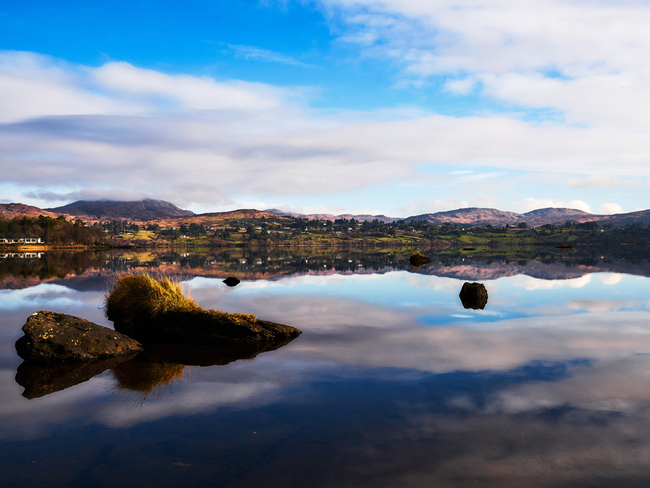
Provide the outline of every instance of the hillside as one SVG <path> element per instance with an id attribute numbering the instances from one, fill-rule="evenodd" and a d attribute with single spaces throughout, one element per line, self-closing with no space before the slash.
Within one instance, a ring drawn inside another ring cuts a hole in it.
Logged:
<path id="1" fill-rule="evenodd" d="M 577 209 L 557 208 L 551 208 L 539 209 L 522 214 L 494 209 L 472 207 L 463 209 L 419 215 L 406 218 L 405 221 L 423 220 L 436 225 L 441 225 L 446 223 L 470 226 L 482 226 L 491 225 L 501 227 L 507 224 L 512 226 L 525 221 L 529 227 L 537 227 L 545 224 L 562 225 L 567 221 L 583 222 L 599 220 L 602 216 L 594 215 Z"/>
<path id="2" fill-rule="evenodd" d="M 354 214 L 342 214 L 338 215 L 328 214 L 304 214 L 293 212 L 287 212 L 277 209 L 267 209 L 265 212 L 280 216 L 285 216 L 295 218 L 302 218 L 312 220 L 325 220 L 334 221 L 338 219 L 344 219 L 348 220 L 353 219 L 363 222 L 367 221 L 371 222 L 375 220 L 383 221 L 389 223 L 402 219 L 389 217 L 384 215 Z"/>
<path id="3" fill-rule="evenodd" d="M 59 215 L 66 214 L 66 212 L 57 212 L 59 213 L 52 212 L 33 206 L 26 205 L 21 203 L 9 203 L 7 204 L 0 204 L 0 214 L 3 218 L 8 219 L 25 216 L 32 217 L 38 217 L 39 215 L 48 216 L 54 218 L 58 217 Z"/>
<path id="4" fill-rule="evenodd" d="M 561 208 L 551 208 L 539 209 L 524 213 L 517 213 L 488 208 L 465 208 L 448 211 L 411 216 L 404 219 L 388 217 L 384 215 L 348 214 L 335 215 L 329 214 L 301 214 L 272 209 L 264 211 L 252 209 L 242 209 L 230 211 L 195 214 L 191 211 L 181 209 L 171 203 L 158 200 L 146 199 L 138 202 L 91 201 L 79 201 L 60 207 L 44 209 L 19 203 L 0 204 L 0 216 L 9 219 L 18 216 L 36 217 L 42 215 L 55 218 L 62 215 L 68 219 L 80 219 L 88 223 L 115 220 L 125 220 L 141 225 L 156 223 L 163 227 L 179 227 L 182 223 L 187 225 L 194 223 L 206 226 L 217 224 L 225 220 L 250 219 L 306 218 L 312 220 L 354 219 L 360 222 L 371 222 L 377 220 L 390 223 L 402 220 L 406 222 L 423 221 L 436 225 L 448 224 L 473 227 L 492 225 L 496 227 L 511 226 L 524 222 L 530 227 L 537 227 L 547 224 L 560 226 L 568 221 L 581 223 L 593 221 L 601 225 L 611 225 L 615 227 L 624 227 L 635 223 L 650 224 L 650 209 L 614 215 L 597 215 L 575 209 Z"/>
<path id="5" fill-rule="evenodd" d="M 149 199 L 145 199 L 141 201 L 124 202 L 122 201 L 79 201 L 63 206 L 54 208 L 46 209 L 51 212 L 71 214 L 83 219 L 83 217 L 90 217 L 96 219 L 126 219 L 144 221 L 166 218 L 181 217 L 195 215 L 192 211 L 181 209 L 171 203 L 165 201 Z"/>
<path id="6" fill-rule="evenodd" d="M 226 220 L 241 219 L 264 219 L 283 220 L 283 217 L 269 212 L 252 209 L 242 209 L 233 211 L 208 213 L 200 214 L 194 214 L 190 216 L 171 218 L 157 219 L 156 223 L 163 227 L 178 227 L 182 224 L 188 225 L 193 223 L 208 226 L 219 223 Z"/>

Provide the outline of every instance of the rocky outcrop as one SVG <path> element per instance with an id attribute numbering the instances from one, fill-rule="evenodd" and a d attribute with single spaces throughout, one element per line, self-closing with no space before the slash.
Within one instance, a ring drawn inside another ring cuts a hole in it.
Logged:
<path id="1" fill-rule="evenodd" d="M 145 344 L 216 345 L 220 346 L 249 345 L 257 343 L 280 341 L 293 339 L 302 333 L 297 329 L 289 326 L 261 320 L 251 315 L 241 314 L 231 314 L 213 310 L 194 309 L 188 310 L 171 311 L 153 316 L 146 312 L 136 312 L 130 317 L 114 318 L 115 329 Z"/>
<path id="2" fill-rule="evenodd" d="M 115 329 L 145 344 L 168 344 L 233 346 L 286 340 L 297 337 L 301 332 L 293 327 L 257 319 L 255 316 L 246 314 L 233 314 L 212 310 L 204 310 L 192 299 L 185 296 L 181 285 L 167 278 L 157 279 L 145 273 L 119 276 L 106 298 L 104 310 L 107 318 L 114 322 Z"/>
<path id="3" fill-rule="evenodd" d="M 473 283 L 465 282 L 459 295 L 462 303 L 465 309 L 483 309 L 487 303 L 488 299 L 488 293 L 486 287 L 481 283 Z"/>
<path id="4" fill-rule="evenodd" d="M 25 360 L 43 362 L 72 362 L 97 361 L 111 357 L 130 354 L 142 350 L 142 345 L 135 340 L 111 329 L 93 323 L 84 319 L 69 315 L 46 311 L 40 311 L 30 316 L 22 328 L 25 335 L 18 340 L 15 345 L 18 355 Z"/>
<path id="5" fill-rule="evenodd" d="M 429 263 L 432 261 L 431 258 L 427 257 L 423 255 L 420 252 L 416 252 L 410 256 L 409 261 L 411 265 L 419 267 Z"/>

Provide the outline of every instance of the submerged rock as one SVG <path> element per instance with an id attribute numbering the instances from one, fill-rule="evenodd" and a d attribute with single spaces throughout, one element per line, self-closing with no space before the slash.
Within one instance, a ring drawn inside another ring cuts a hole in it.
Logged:
<path id="1" fill-rule="evenodd" d="M 432 261 L 431 258 L 427 257 L 423 255 L 420 252 L 416 252 L 410 256 L 409 261 L 411 265 L 419 267 L 429 263 Z"/>
<path id="2" fill-rule="evenodd" d="M 15 347 L 19 356 L 25 360 L 43 362 L 73 362 L 96 361 L 115 356 L 125 355 L 142 350 L 142 345 L 135 340 L 116 331 L 93 323 L 84 319 L 69 315 L 46 311 L 39 311 L 28 318 L 22 329 L 25 335 L 16 342 Z"/>
<path id="3" fill-rule="evenodd" d="M 486 287 L 481 283 L 474 283 L 464 282 L 459 296 L 465 309 L 483 309 L 487 303 L 488 299 L 488 293 Z"/>
<path id="4" fill-rule="evenodd" d="M 229 277 L 222 281 L 228 286 L 231 287 L 233 287 L 239 284 L 240 282 L 240 280 L 238 278 L 234 277 Z"/>

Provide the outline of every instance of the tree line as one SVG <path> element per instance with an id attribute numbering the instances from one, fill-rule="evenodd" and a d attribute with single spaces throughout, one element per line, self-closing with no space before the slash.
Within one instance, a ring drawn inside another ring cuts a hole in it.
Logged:
<path id="1" fill-rule="evenodd" d="M 81 220 L 70 221 L 61 216 L 57 218 L 40 215 L 36 218 L 26 216 L 7 219 L 0 216 L 0 235 L 7 237 L 37 236 L 43 242 L 54 245 L 76 244 L 89 245 L 101 242 L 105 235 L 105 231 L 98 225 L 88 226 Z"/>

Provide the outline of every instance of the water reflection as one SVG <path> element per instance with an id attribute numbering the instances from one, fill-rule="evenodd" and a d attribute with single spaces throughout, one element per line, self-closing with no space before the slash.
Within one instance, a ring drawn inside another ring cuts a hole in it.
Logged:
<path id="1" fill-rule="evenodd" d="M 15 378 L 16 383 L 24 388 L 23 396 L 28 399 L 38 398 L 59 391 L 63 390 L 87 381 L 122 362 L 128 359 L 128 357 L 115 357 L 101 361 L 89 363 L 67 364 L 24 362 L 18 367 Z"/>
<path id="2" fill-rule="evenodd" d="M 267 486 L 299 487 L 532 486 L 646 486 L 650 480 L 650 330 L 649 283 L 644 262 L 630 275 L 624 270 L 631 262 L 576 264 L 513 261 L 433 263 L 414 274 L 394 260 L 376 273 L 362 267 L 340 271 L 297 269 L 263 279 L 246 278 L 235 288 L 226 287 L 214 265 L 186 273 L 184 284 L 202 307 L 253 314 L 260 318 L 295 325 L 304 331 L 298 340 L 270 352 L 248 351 L 233 358 L 224 353 L 152 349 L 83 383 L 31 400 L 22 397 L 13 360 L 0 363 L 0 445 L 6 454 L 0 465 L 6 480 L 24 486 L 135 486 L 139 484 L 236 487 Z M 12 319 L 0 318 L 0 347 L 16 336 L 9 323 L 49 305 L 97 313 L 104 292 L 84 283 L 85 274 L 22 290 L 2 290 L 0 308 Z M 501 276 L 489 281 L 490 303 L 484 310 L 466 310 L 457 298 L 465 275 Z M 175 462 L 190 465 L 186 470 L 174 469 Z M 124 398 L 137 398 L 138 408 Z M 36 379 L 40 372 L 23 374 Z"/>
<path id="3" fill-rule="evenodd" d="M 484 256 L 458 251 L 432 255 L 432 262 L 419 268 L 410 265 L 411 248 L 384 250 L 349 250 L 265 248 L 238 248 L 222 250 L 215 249 L 198 253 L 162 250 L 44 253 L 40 259 L 0 259 L 0 289 L 14 289 L 35 286 L 42 282 L 55 282 L 79 290 L 105 290 L 116 274 L 139 269 L 185 278 L 197 276 L 251 280 L 265 280 L 302 275 L 362 274 L 403 270 L 430 276 L 447 277 L 467 281 L 484 281 L 516 276 L 529 277 L 546 281 L 567 280 L 585 278 L 594 273 L 607 273 L 611 284 L 615 284 L 617 277 L 626 274 L 650 276 L 650 257 L 646 254 L 621 254 L 603 253 L 599 249 L 586 248 L 570 253 L 550 253 L 546 250 L 523 256 L 503 253 Z"/>
<path id="4" fill-rule="evenodd" d="M 68 363 L 40 363 L 26 360 L 18 367 L 15 378 L 16 382 L 24 388 L 23 397 L 30 399 L 38 398 L 85 382 L 109 369 L 116 381 L 116 389 L 127 390 L 144 394 L 145 399 L 156 388 L 159 397 L 172 382 L 182 377 L 186 366 L 206 366 L 225 365 L 235 361 L 253 359 L 261 353 L 274 350 L 284 346 L 296 338 L 289 338 L 285 340 L 237 347 L 148 345 L 142 352 L 125 356 L 119 356 L 96 362 Z"/>

